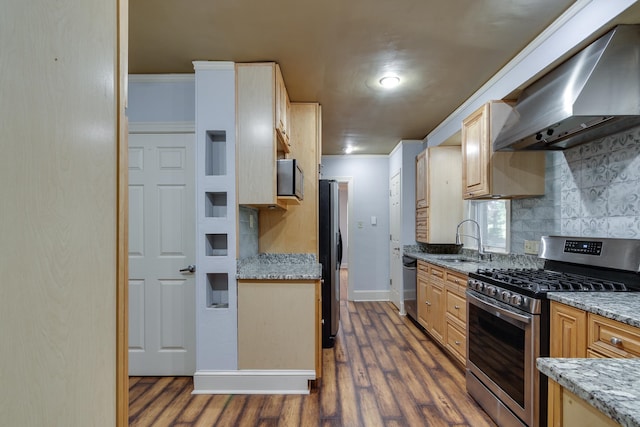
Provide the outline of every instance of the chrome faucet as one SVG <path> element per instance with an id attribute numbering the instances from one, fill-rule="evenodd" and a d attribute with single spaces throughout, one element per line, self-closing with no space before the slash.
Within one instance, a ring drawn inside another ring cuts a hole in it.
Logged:
<path id="1" fill-rule="evenodd" d="M 461 240 L 460 237 L 466 237 L 474 239 L 478 242 L 478 259 L 481 260 L 485 253 L 482 241 L 481 230 L 479 223 L 477 221 L 470 219 L 465 219 L 459 223 L 456 227 L 456 244 L 461 244 Z M 477 231 L 477 236 L 475 236 L 464 234 L 460 234 L 460 226 L 466 222 L 470 222 L 476 225 Z"/>

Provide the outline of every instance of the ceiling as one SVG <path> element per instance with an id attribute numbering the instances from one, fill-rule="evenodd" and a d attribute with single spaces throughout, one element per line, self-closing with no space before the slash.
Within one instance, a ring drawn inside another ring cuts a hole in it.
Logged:
<path id="1" fill-rule="evenodd" d="M 243 62 L 274 61 L 280 63 L 291 102 L 319 102 L 323 109 L 323 154 L 342 154 L 346 145 L 353 145 L 355 154 L 388 154 L 401 139 L 422 139 L 457 108 L 572 4 L 571 0 L 349 0 L 327 0 L 310 2 L 297 0 L 130 0 L 129 72 L 133 74 L 193 73 L 193 60 L 213 60 Z M 378 80 L 386 73 L 397 73 L 402 83 L 393 90 L 381 88 Z"/>

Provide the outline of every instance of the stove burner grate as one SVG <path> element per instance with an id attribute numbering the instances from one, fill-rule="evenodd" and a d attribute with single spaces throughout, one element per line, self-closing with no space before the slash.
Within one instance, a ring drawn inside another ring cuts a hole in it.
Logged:
<path id="1" fill-rule="evenodd" d="M 498 283 L 508 284 L 514 287 L 528 290 L 535 292 L 580 291 L 597 292 L 626 291 L 627 289 L 623 283 L 595 278 L 576 274 L 539 269 L 479 269 L 476 274 L 484 278 L 489 278 Z"/>

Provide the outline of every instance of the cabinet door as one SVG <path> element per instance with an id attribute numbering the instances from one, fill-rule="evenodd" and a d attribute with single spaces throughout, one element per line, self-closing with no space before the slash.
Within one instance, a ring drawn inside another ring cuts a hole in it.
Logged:
<path id="1" fill-rule="evenodd" d="M 428 309 L 426 292 L 428 280 L 427 277 L 427 268 L 425 262 L 418 261 L 417 284 L 417 311 L 418 323 L 426 329 L 428 328 L 427 315 L 427 307 Z"/>
<path id="2" fill-rule="evenodd" d="M 443 344 L 444 342 L 445 314 L 444 287 L 442 282 L 430 281 L 427 288 L 428 313 L 427 318 L 430 326 L 428 330 L 437 341 Z"/>
<path id="3" fill-rule="evenodd" d="M 275 126 L 277 134 L 284 151 L 289 152 L 291 145 L 289 121 L 290 103 L 288 95 L 280 67 L 276 63 L 275 80 Z"/>
<path id="4" fill-rule="evenodd" d="M 582 310 L 552 301 L 551 306 L 550 357 L 561 357 L 582 358 L 586 357 L 587 337 L 587 314 Z"/>
<path id="5" fill-rule="evenodd" d="M 463 121 L 462 128 L 462 148 L 463 170 L 463 190 L 465 199 L 489 194 L 490 188 L 489 159 L 490 149 L 489 120 L 490 108 L 488 102 Z"/>
<path id="6" fill-rule="evenodd" d="M 426 170 L 426 159 L 427 151 L 426 149 L 416 156 L 416 208 L 419 209 L 427 207 L 427 184 L 426 179 L 427 175 Z"/>

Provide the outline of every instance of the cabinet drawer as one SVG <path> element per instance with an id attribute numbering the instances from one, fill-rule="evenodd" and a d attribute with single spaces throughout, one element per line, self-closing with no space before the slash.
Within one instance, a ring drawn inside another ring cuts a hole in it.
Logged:
<path id="1" fill-rule="evenodd" d="M 429 275 L 432 280 L 444 280 L 445 274 L 445 272 L 443 268 L 429 264 Z"/>
<path id="2" fill-rule="evenodd" d="M 419 275 L 423 275 L 426 276 L 428 275 L 429 265 L 423 261 L 419 260 L 417 262 L 417 271 Z"/>
<path id="3" fill-rule="evenodd" d="M 452 270 L 447 270 L 446 275 L 446 284 L 451 285 L 451 289 L 456 289 L 458 294 L 463 297 L 467 286 L 468 276 L 461 273 L 450 271 Z"/>
<path id="4" fill-rule="evenodd" d="M 451 352 L 462 364 L 466 363 L 466 334 L 453 324 L 448 322 L 447 321 L 446 330 L 446 346 Z"/>
<path id="5" fill-rule="evenodd" d="M 447 313 L 449 313 L 457 319 L 463 322 L 466 322 L 466 299 L 458 295 L 447 288 L 446 297 L 446 307 Z"/>
<path id="6" fill-rule="evenodd" d="M 631 358 L 640 356 L 640 329 L 594 314 L 589 314 L 588 341 L 588 347 L 592 350 L 613 357 Z"/>

